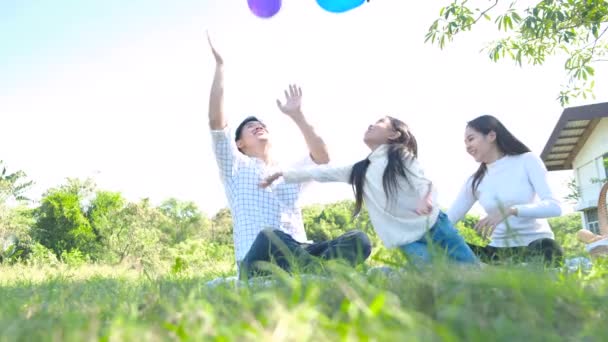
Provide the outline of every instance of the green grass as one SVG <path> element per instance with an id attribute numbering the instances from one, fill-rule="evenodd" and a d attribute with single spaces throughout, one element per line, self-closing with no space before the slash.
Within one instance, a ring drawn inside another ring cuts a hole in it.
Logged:
<path id="1" fill-rule="evenodd" d="M 210 288 L 206 282 L 218 274 L 205 270 L 151 275 L 131 268 L 87 265 L 76 268 L 59 265 L 54 267 L 0 266 L 0 341 L 50 340 L 54 341 L 185 340 L 253 340 L 276 341 L 340 340 L 475 341 L 608 341 L 606 322 L 608 315 L 608 267 L 599 265 L 587 274 L 547 270 L 534 265 L 523 267 L 486 267 L 481 270 L 439 264 L 425 270 L 404 269 L 388 275 L 379 272 L 369 273 L 364 269 L 350 270 L 330 265 L 324 277 L 276 276 L 272 282 L 256 281 L 247 286 L 235 286 L 234 282 Z"/>

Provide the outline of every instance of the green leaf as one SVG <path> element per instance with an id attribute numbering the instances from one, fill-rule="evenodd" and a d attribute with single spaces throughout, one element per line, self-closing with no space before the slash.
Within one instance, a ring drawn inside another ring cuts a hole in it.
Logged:
<path id="1" fill-rule="evenodd" d="M 505 23 L 505 31 L 507 31 L 507 26 L 510 29 L 514 28 L 513 27 L 512 22 L 510 17 L 506 16 L 505 17 L 504 19 Z"/>
<path id="2" fill-rule="evenodd" d="M 513 12 L 511 16 L 512 19 L 517 23 L 521 22 L 522 18 L 521 17 L 518 13 L 514 12 Z"/>
<path id="3" fill-rule="evenodd" d="M 521 68 L 522 64 L 522 51 L 520 50 L 519 49 L 516 55 L 515 59 L 517 63 Z"/>
<path id="4" fill-rule="evenodd" d="M 498 16 L 496 20 L 495 19 L 495 23 L 499 24 L 498 25 L 498 28 L 500 31 L 503 23 L 503 18 L 505 17 L 501 16 Z"/>
<path id="5" fill-rule="evenodd" d="M 386 301 L 386 297 L 384 293 L 382 293 L 377 296 L 374 299 L 370 305 L 369 308 L 372 314 L 372 317 L 376 317 L 382 310 L 384 307 Z"/>
<path id="6" fill-rule="evenodd" d="M 595 39 L 597 39 L 599 36 L 598 27 L 597 25 L 593 25 L 592 28 L 592 33 Z"/>

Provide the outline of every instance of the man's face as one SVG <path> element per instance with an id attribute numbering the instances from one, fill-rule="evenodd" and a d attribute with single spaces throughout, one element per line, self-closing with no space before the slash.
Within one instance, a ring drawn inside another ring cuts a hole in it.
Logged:
<path id="1" fill-rule="evenodd" d="M 270 136 L 264 124 L 258 121 L 250 121 L 243 126 L 241 133 L 240 138 L 237 142 L 237 147 L 241 150 L 245 151 L 252 147 L 257 145 L 262 142 L 267 142 Z"/>

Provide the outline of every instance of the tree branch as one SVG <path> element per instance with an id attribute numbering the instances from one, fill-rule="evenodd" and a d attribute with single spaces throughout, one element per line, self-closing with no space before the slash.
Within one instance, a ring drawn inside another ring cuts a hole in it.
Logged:
<path id="1" fill-rule="evenodd" d="M 499 1 L 500 0 L 495 0 L 495 3 L 491 6 L 482 12 L 481 12 L 479 16 L 473 23 L 473 24 L 469 25 L 470 26 L 478 22 L 483 16 L 495 7 L 496 7 Z"/>
<path id="2" fill-rule="evenodd" d="M 608 25 L 598 36 L 595 40 L 593 44 L 593 46 L 591 50 L 591 56 L 593 56 L 597 43 L 600 39 L 606 32 L 608 29 Z"/>

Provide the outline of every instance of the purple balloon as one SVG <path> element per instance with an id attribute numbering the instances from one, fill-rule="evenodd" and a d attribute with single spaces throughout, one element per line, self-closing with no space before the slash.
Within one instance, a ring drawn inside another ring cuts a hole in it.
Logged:
<path id="1" fill-rule="evenodd" d="M 269 18 L 273 16 L 278 13 L 280 9 L 282 4 L 282 0 L 248 0 L 248 5 L 252 13 L 257 16 L 261 18 Z"/>

